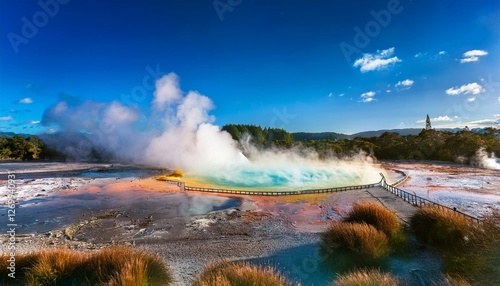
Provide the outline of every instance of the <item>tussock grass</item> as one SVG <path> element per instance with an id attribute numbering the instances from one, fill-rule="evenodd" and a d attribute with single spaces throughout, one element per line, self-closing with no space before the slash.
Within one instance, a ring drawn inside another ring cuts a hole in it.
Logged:
<path id="1" fill-rule="evenodd" d="M 500 285 L 500 214 L 497 212 L 484 219 L 482 223 L 476 223 L 452 211 L 435 207 L 426 207 L 419 210 L 410 220 L 411 227 L 417 237 L 425 243 L 433 247 L 443 254 L 444 260 L 443 268 L 445 273 L 451 275 L 450 277 L 461 277 L 457 280 L 450 280 L 453 285 L 468 285 L 463 283 L 469 283 L 472 285 Z"/>
<path id="2" fill-rule="evenodd" d="M 341 223 L 332 224 L 323 235 L 322 239 L 324 248 L 338 248 L 348 250 L 361 255 L 365 256 L 370 259 L 378 259 L 386 256 L 390 253 L 389 241 L 386 235 L 382 232 L 378 230 L 373 226 L 365 223 L 354 223 L 345 222 Z"/>
<path id="3" fill-rule="evenodd" d="M 106 285 L 110 286 L 161 285 L 170 285 L 172 277 L 167 267 L 161 258 L 149 254 L 143 251 L 136 251 L 129 248 L 118 247 L 91 253 L 73 251 L 66 249 L 57 249 L 16 256 L 16 277 L 15 281 L 7 277 L 8 270 L 4 267 L 0 270 L 0 274 L 4 280 L 2 285 L 25 285 L 30 286 L 53 285 Z M 1 264 L 5 264 L 6 256 L 1 256 Z"/>
<path id="4" fill-rule="evenodd" d="M 251 265 L 247 263 L 239 263 L 227 261 L 221 261 L 223 262 L 210 263 L 205 269 L 199 277 L 198 276 L 193 284 L 193 286 L 253 286 L 257 285 L 262 286 L 291 286 L 292 284 L 286 281 L 285 278 L 278 273 L 271 267 L 262 267 Z"/>
<path id="5" fill-rule="evenodd" d="M 383 232 L 390 238 L 395 236 L 399 234 L 402 230 L 402 226 L 399 220 L 395 214 L 391 211 L 387 209 L 379 204 L 371 202 L 355 202 L 353 207 L 345 221 L 348 222 L 362 223 L 363 222 L 373 226 L 377 229 Z"/>
<path id="6" fill-rule="evenodd" d="M 457 213 L 447 209 L 431 206 L 427 206 L 419 209 L 410 220 L 410 225 L 412 230 L 418 238 L 427 244 L 442 250 L 459 249 L 463 247 L 471 236 L 473 230 L 471 221 L 465 217 Z"/>
<path id="7" fill-rule="evenodd" d="M 454 277 L 453 277 L 449 275 L 445 275 L 444 280 L 439 282 L 434 283 L 431 285 L 436 286 L 472 286 L 471 284 L 461 277 L 458 276 Z"/>
<path id="8" fill-rule="evenodd" d="M 345 274 L 336 277 L 335 281 L 330 285 L 335 286 L 382 286 L 380 285 L 389 286 L 398 286 L 398 281 L 395 277 L 390 274 L 381 272 L 381 271 L 374 269 L 370 270 L 358 270 Z"/>

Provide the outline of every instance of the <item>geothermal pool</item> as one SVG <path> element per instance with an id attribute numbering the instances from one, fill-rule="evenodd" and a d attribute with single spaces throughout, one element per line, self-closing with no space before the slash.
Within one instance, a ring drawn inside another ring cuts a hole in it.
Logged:
<path id="1" fill-rule="evenodd" d="M 310 189 L 315 189 L 370 184 L 379 182 L 381 178 L 379 173 L 386 173 L 382 169 L 375 165 L 365 164 L 355 164 L 325 163 L 314 165 L 291 165 L 279 167 L 269 166 L 250 166 L 233 168 L 226 170 L 219 170 L 209 175 L 203 174 L 188 174 L 182 179 L 188 186 L 201 187 L 207 187 L 227 189 L 231 189 L 271 191 L 294 191 Z"/>

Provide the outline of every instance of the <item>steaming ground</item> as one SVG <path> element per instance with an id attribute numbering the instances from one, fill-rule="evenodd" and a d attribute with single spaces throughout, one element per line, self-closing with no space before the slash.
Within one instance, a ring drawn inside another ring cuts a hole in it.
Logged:
<path id="1" fill-rule="evenodd" d="M 213 124 L 216 119 L 208 113 L 215 107 L 210 98 L 195 91 L 183 92 L 180 87 L 179 77 L 173 72 L 157 80 L 154 94 L 148 109 L 142 109 L 136 106 L 126 106 L 118 102 L 109 103 L 90 101 L 81 102 L 76 98 L 65 97 L 59 102 L 45 111 L 42 124 L 58 129 L 58 140 L 51 140 L 47 137 L 47 143 L 76 161 L 89 158 L 97 153 L 103 157 L 126 162 L 138 163 L 150 166 L 181 170 L 192 177 L 201 179 L 206 183 L 226 187 L 267 189 L 272 188 L 291 190 L 371 183 L 379 181 L 381 170 L 374 166 L 371 158 L 361 154 L 347 158 L 333 158 L 322 162 L 314 152 L 306 150 L 261 150 L 252 145 L 249 136 L 240 142 L 234 141 L 229 134 Z"/>

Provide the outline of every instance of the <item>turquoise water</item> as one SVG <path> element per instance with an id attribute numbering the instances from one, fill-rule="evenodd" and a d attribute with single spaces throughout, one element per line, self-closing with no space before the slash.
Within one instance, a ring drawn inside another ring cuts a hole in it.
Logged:
<path id="1" fill-rule="evenodd" d="M 375 182 L 363 182 L 360 173 L 332 169 L 294 168 L 292 169 L 266 169 L 262 170 L 256 169 L 236 169 L 231 171 L 231 173 L 221 173 L 210 176 L 202 176 L 202 179 L 208 182 L 209 184 L 226 188 L 272 189 L 275 190 L 300 190 L 316 188 L 323 188 L 354 185 Z"/>

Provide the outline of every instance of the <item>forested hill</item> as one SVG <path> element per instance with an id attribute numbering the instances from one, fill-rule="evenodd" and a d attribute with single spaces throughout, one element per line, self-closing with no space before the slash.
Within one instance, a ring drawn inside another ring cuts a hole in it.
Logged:
<path id="1" fill-rule="evenodd" d="M 401 136 L 414 135 L 418 135 L 422 130 L 422 128 L 407 128 L 403 129 L 398 129 L 370 131 L 366 131 L 357 133 L 350 135 L 340 133 L 332 132 L 321 132 L 317 133 L 311 132 L 296 132 L 292 133 L 293 139 L 297 141 L 320 140 L 338 140 L 359 138 L 363 138 L 378 137 L 387 132 L 392 133 L 396 133 Z M 465 130 L 461 128 L 455 128 L 453 129 L 437 129 L 438 131 L 455 133 Z M 473 132 L 480 133 L 485 133 L 487 130 L 478 128 L 470 130 Z"/>

